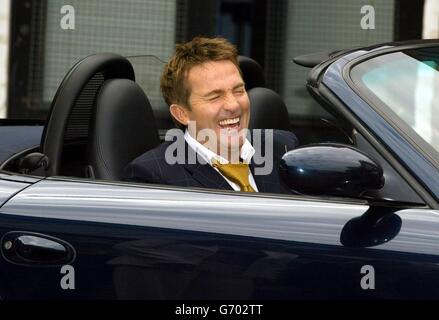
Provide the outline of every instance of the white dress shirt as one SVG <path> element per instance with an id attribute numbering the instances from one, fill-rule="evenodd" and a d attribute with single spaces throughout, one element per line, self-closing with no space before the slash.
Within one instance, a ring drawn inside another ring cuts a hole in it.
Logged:
<path id="1" fill-rule="evenodd" d="M 210 150 L 200 143 L 189 134 L 188 130 L 186 130 L 184 136 L 185 139 L 188 144 L 202 159 L 216 170 L 229 184 L 235 191 L 240 191 L 241 189 L 238 185 L 231 181 L 221 174 L 217 168 L 213 167 L 212 163 L 212 159 L 216 160 L 223 164 L 229 163 L 229 161 Z M 244 163 L 249 164 L 252 158 L 255 153 L 255 150 L 247 138 L 241 148 L 240 156 Z M 253 176 L 250 169 L 249 172 L 249 182 L 253 189 L 258 192 L 257 186 Z"/>

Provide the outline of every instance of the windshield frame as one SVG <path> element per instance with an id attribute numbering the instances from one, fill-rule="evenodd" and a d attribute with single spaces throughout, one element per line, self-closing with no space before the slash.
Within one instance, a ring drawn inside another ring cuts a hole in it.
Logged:
<path id="1" fill-rule="evenodd" d="M 360 64 L 377 57 L 393 53 L 402 52 L 409 50 L 414 50 L 422 48 L 439 47 L 439 42 L 432 43 L 427 43 L 415 45 L 394 47 L 375 51 L 361 56 L 353 60 L 347 64 L 343 71 L 343 77 L 351 89 L 362 99 L 376 112 L 382 117 L 412 146 L 429 162 L 439 171 L 439 152 L 427 142 L 408 124 L 400 117 L 386 104 L 381 100 L 365 85 L 354 80 L 351 74 L 353 69 Z"/>

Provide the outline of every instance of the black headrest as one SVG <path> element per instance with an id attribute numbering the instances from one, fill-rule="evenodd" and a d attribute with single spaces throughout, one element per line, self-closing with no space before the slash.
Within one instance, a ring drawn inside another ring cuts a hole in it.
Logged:
<path id="1" fill-rule="evenodd" d="M 271 89 L 258 87 L 259 88 L 254 88 L 248 91 L 248 94 L 250 102 L 250 122 L 249 127 L 252 129 L 276 129 L 290 131 L 289 115 L 285 103 L 279 95 Z"/>
<path id="2" fill-rule="evenodd" d="M 265 87 L 265 79 L 263 70 L 259 63 L 252 59 L 248 57 L 242 56 L 238 56 L 239 67 L 240 67 L 242 73 L 243 79 L 246 85 L 246 89 L 247 91 L 253 88 L 258 87 Z"/>
<path id="3" fill-rule="evenodd" d="M 63 146 L 66 141 L 74 141 L 80 139 L 84 139 L 88 138 L 89 123 L 92 116 L 92 111 L 97 92 L 105 80 L 115 78 L 122 78 L 134 80 L 134 71 L 129 61 L 125 58 L 119 55 L 110 53 L 101 53 L 91 55 L 83 59 L 73 66 L 64 78 L 56 93 L 52 103 L 42 137 L 41 144 L 42 152 L 49 157 L 50 165 L 45 174 L 49 176 L 58 174 L 60 165 Z"/>
<path id="4" fill-rule="evenodd" d="M 88 156 L 89 162 L 97 179 L 117 180 L 121 178 L 125 166 L 132 160 L 148 150 L 157 146 L 160 142 L 157 128 L 150 103 L 140 86 L 131 80 L 125 79 L 114 79 L 105 81 L 98 95 L 96 105 L 96 112 L 92 122 Z"/>

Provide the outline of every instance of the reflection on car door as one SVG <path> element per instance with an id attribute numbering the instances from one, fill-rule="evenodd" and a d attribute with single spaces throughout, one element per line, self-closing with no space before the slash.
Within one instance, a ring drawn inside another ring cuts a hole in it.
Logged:
<path id="1" fill-rule="evenodd" d="M 305 298 L 438 298 L 438 229 L 437 212 L 426 209 L 399 210 L 395 208 L 371 207 L 363 203 L 332 201 L 268 195 L 181 189 L 167 187 L 85 182 L 48 178 L 25 189 L 0 208 L 0 234 L 2 238 L 2 255 L 0 266 L 3 274 L 8 274 L 0 295 L 5 299 L 30 298 L 52 298 L 187 299 L 282 299 Z M 73 261 L 56 263 L 46 250 L 51 241 L 70 246 L 74 252 Z M 63 263 L 71 265 L 75 276 L 69 278 L 70 289 L 65 286 L 65 277 L 72 273 L 60 273 Z M 16 249 L 23 250 L 12 260 L 11 251 Z M 16 247 L 24 243 L 23 236 L 29 241 L 22 249 Z M 42 248 L 28 239 L 42 241 Z M 5 246 L 5 240 L 10 239 L 13 248 Z"/>

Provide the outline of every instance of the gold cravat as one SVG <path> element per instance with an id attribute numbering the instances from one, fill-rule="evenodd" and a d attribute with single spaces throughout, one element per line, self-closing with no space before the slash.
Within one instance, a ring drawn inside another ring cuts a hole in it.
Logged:
<path id="1" fill-rule="evenodd" d="M 248 176 L 249 174 L 249 165 L 244 163 L 234 164 L 222 164 L 213 158 L 212 163 L 213 167 L 217 168 L 224 176 L 230 180 L 240 186 L 241 191 L 248 192 L 255 192 L 255 191 L 250 184 Z"/>

